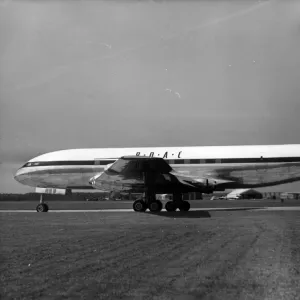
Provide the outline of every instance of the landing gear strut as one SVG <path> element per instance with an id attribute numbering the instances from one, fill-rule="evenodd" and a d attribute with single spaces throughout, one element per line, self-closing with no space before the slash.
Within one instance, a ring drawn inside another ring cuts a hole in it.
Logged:
<path id="1" fill-rule="evenodd" d="M 48 212 L 49 208 L 49 206 L 45 203 L 43 201 L 43 194 L 41 194 L 40 197 L 40 202 L 36 207 L 36 211 L 39 212 Z"/>
<path id="2" fill-rule="evenodd" d="M 146 190 L 144 196 L 144 200 L 138 200 L 133 203 L 133 209 L 136 211 L 143 212 L 147 210 L 145 209 L 148 209 L 152 212 L 159 212 L 162 210 L 163 206 L 161 202 L 162 201 L 156 200 L 155 185 L 156 176 L 155 172 L 154 172 L 150 170 L 146 170 L 143 174 L 144 182 L 146 186 Z M 146 169 L 149 167 L 147 164 Z"/>

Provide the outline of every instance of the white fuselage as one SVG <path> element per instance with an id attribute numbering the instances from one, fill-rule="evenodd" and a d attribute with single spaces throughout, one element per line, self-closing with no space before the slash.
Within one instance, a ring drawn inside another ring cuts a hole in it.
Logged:
<path id="1" fill-rule="evenodd" d="M 103 171 L 111 164 L 123 156 L 150 156 L 164 158 L 177 172 L 200 177 L 209 177 L 229 179 L 237 182 L 237 187 L 251 187 L 268 186 L 300 180 L 300 144 L 286 145 L 231 146 L 179 147 L 151 147 L 129 148 L 107 148 L 75 149 L 57 151 L 44 154 L 32 159 L 17 171 L 15 178 L 18 182 L 30 186 L 47 188 L 80 189 L 91 188 L 89 182 L 90 178 Z"/>

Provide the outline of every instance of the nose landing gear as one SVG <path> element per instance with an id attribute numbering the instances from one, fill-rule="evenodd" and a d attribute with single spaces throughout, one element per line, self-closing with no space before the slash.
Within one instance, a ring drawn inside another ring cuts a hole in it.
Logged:
<path id="1" fill-rule="evenodd" d="M 49 208 L 49 206 L 45 203 L 43 201 L 43 194 L 41 194 L 40 197 L 40 202 L 36 207 L 36 211 L 39 212 L 48 212 Z"/>

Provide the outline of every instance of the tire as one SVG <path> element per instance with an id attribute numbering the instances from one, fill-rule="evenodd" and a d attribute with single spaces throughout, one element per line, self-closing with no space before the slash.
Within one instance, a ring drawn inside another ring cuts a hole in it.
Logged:
<path id="1" fill-rule="evenodd" d="M 146 210 L 146 205 L 144 201 L 140 200 L 136 200 L 133 204 L 133 207 L 134 211 L 139 212 L 145 212 Z"/>
<path id="2" fill-rule="evenodd" d="M 183 201 L 179 206 L 179 210 L 182 211 L 189 211 L 190 207 L 190 203 L 186 201 Z"/>
<path id="3" fill-rule="evenodd" d="M 36 210 L 38 212 L 48 212 L 49 208 L 47 204 L 43 203 L 41 203 L 37 205 Z"/>
<path id="4" fill-rule="evenodd" d="M 160 210 L 159 210 L 160 212 L 163 208 L 163 203 L 159 200 L 157 200 L 160 206 Z"/>
<path id="5" fill-rule="evenodd" d="M 161 211 L 163 206 L 161 201 L 156 200 L 156 201 L 151 202 L 149 205 L 149 210 L 152 212 L 159 212 Z"/>
<path id="6" fill-rule="evenodd" d="M 177 211 L 176 210 L 177 208 L 175 202 L 171 201 L 168 201 L 165 205 L 165 207 L 166 211 L 171 212 Z"/>

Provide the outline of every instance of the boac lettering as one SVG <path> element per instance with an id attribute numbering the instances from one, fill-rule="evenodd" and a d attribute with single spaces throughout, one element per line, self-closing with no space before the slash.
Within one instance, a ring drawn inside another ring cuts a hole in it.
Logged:
<path id="1" fill-rule="evenodd" d="M 168 157 L 168 151 L 164 153 L 162 158 L 165 159 L 169 158 Z M 155 153 L 154 152 L 150 152 L 149 156 L 150 158 L 155 157 Z M 136 152 L 136 156 L 146 156 L 145 154 L 141 154 L 141 152 Z M 182 151 L 180 151 L 179 153 L 178 151 L 177 157 L 180 158 L 181 158 Z M 156 154 L 156 156 L 160 156 L 160 154 Z M 171 155 L 174 156 L 174 154 Z"/>

